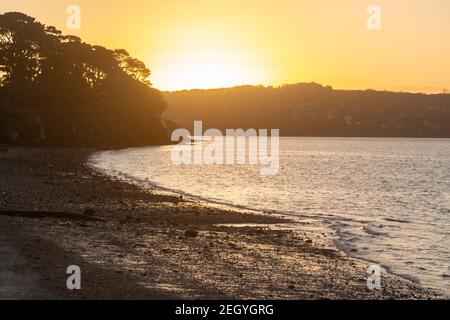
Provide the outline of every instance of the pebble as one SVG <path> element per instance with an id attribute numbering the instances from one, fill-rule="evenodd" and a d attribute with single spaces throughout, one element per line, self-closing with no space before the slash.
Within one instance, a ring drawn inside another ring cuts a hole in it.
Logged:
<path id="1" fill-rule="evenodd" d="M 94 216 L 95 214 L 95 210 L 91 208 L 86 208 L 83 213 L 84 215 L 89 216 Z"/>
<path id="2" fill-rule="evenodd" d="M 199 234 L 198 231 L 194 230 L 189 230 L 185 232 L 185 236 L 187 237 L 191 237 L 194 238 L 198 237 Z"/>

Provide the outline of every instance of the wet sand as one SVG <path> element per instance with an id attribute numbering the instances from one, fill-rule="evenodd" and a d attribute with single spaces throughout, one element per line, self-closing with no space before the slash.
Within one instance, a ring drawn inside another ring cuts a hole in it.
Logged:
<path id="1" fill-rule="evenodd" d="M 382 271 L 382 290 L 368 290 L 367 285 L 367 262 L 351 258 L 330 245 L 323 235 L 303 230 L 301 226 L 305 221 L 279 216 L 219 209 L 197 201 L 190 201 L 148 190 L 98 174 L 85 164 L 93 150 L 71 150 L 16 148 L 0 148 L 0 295 L 0 299 L 327 299 L 434 299 L 436 295 L 416 287 L 413 283 Z M 70 291 L 66 287 L 66 268 L 71 265 L 78 265 L 82 272 L 81 290 Z M 294 229 L 281 226 L 296 223 L 300 226 Z"/>

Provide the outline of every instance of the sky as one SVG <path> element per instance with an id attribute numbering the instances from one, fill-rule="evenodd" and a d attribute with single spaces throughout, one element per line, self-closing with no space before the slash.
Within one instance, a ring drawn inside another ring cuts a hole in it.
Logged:
<path id="1" fill-rule="evenodd" d="M 0 12 L 19 11 L 37 18 L 40 22 L 57 27 L 65 33 L 77 35 L 88 43 L 102 45 L 112 49 L 123 48 L 146 63 L 152 72 L 151 81 L 156 88 L 163 90 L 222 87 L 247 84 L 277 85 L 300 82 L 315 82 L 341 89 L 369 89 L 421 92 L 441 92 L 445 89 L 450 90 L 450 0 L 444 0 L 200 0 L 23 0 L 0 0 Z M 69 30 L 67 26 L 67 7 L 72 4 L 80 7 L 81 29 Z M 374 17 L 367 12 L 369 5 L 377 5 L 380 10 L 380 29 L 368 29 L 367 20 Z"/>

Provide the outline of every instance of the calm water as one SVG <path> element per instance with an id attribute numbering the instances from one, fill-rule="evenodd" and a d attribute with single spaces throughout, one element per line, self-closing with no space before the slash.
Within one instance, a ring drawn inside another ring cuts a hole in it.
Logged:
<path id="1" fill-rule="evenodd" d="M 426 287 L 437 289 L 449 295 L 450 286 L 450 139 L 401 139 L 359 138 L 282 138 L 280 144 L 280 173 L 275 176 L 261 176 L 258 167 L 249 165 L 229 166 L 175 166 L 170 163 L 170 147 L 153 147 L 96 153 L 91 160 L 95 167 L 108 173 L 143 184 L 155 184 L 174 191 L 197 196 L 213 201 L 232 205 L 287 213 L 310 217 L 329 230 L 339 245 L 354 255 L 389 267 L 393 272 L 411 278 Z"/>

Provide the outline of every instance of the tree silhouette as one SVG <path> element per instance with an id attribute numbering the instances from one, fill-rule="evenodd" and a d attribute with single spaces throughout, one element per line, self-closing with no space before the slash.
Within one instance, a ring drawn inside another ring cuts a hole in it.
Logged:
<path id="1" fill-rule="evenodd" d="M 0 16 L 0 139 L 7 140 L 13 136 L 17 142 L 25 144 L 35 143 L 57 145 L 84 146 L 125 146 L 163 143 L 167 141 L 167 135 L 161 123 L 161 115 L 167 106 L 160 92 L 150 87 L 149 77 L 151 73 L 144 63 L 130 56 L 126 50 L 110 50 L 100 46 L 89 45 L 77 37 L 64 35 L 54 27 L 41 24 L 33 18 L 21 13 L 6 13 Z"/>

